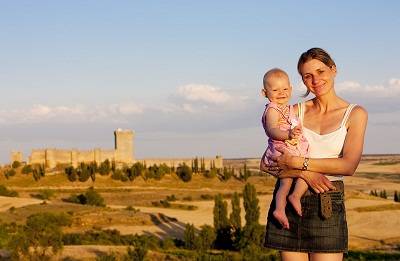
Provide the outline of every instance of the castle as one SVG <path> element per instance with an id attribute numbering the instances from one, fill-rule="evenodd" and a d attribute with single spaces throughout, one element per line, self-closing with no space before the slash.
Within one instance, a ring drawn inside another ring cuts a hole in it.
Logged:
<path id="1" fill-rule="evenodd" d="M 76 167 L 81 163 L 87 163 L 96 162 L 98 165 L 108 159 L 108 160 L 117 164 L 124 164 L 131 165 L 136 162 L 144 163 L 148 166 L 156 164 L 156 165 L 165 164 L 170 167 L 175 167 L 183 163 L 189 166 L 192 164 L 192 158 L 175 158 L 177 159 L 167 158 L 141 159 L 135 160 L 134 155 L 134 134 L 132 130 L 126 130 L 118 129 L 114 131 L 115 149 L 111 150 L 106 150 L 99 148 L 84 151 L 75 149 L 70 150 L 49 148 L 43 149 L 34 149 L 28 159 L 27 164 L 38 164 L 45 165 L 46 168 L 54 168 L 60 164 Z M 223 168 L 223 160 L 221 156 L 217 156 L 214 158 L 202 158 L 206 169 L 210 169 L 213 164 L 217 168 Z M 15 161 L 23 162 L 22 152 L 17 151 L 11 152 L 11 163 Z"/>

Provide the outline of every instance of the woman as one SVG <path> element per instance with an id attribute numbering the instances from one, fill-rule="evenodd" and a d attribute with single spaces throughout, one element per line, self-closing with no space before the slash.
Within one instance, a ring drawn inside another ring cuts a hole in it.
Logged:
<path id="1" fill-rule="evenodd" d="M 327 52 L 319 48 L 312 48 L 301 55 L 298 62 L 298 71 L 307 89 L 307 94 L 311 93 L 316 96 L 312 99 L 300 104 L 296 107 L 303 130 L 303 134 L 310 144 L 310 158 L 292 156 L 283 150 L 282 155 L 276 158 L 277 166 L 280 170 L 276 172 L 272 166 L 267 171 L 280 178 L 292 177 L 304 179 L 310 188 L 302 198 L 302 216 L 299 216 L 288 203 L 286 210 L 290 226 L 288 230 L 282 228 L 272 215 L 274 204 L 271 204 L 268 216 L 265 247 L 280 249 L 282 260 L 309 260 L 318 261 L 343 260 L 343 252 L 347 252 L 347 245 L 348 239 L 345 209 L 343 200 L 344 196 L 343 176 L 349 176 L 353 175 L 359 163 L 363 148 L 364 138 L 367 121 L 367 113 L 362 107 L 349 103 L 336 95 L 334 87 L 334 80 L 337 73 L 336 65 Z"/>

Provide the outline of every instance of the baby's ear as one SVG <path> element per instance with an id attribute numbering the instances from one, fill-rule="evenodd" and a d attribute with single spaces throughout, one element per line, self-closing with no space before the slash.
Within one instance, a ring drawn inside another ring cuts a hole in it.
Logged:
<path id="1" fill-rule="evenodd" d="M 263 87 L 261 90 L 261 95 L 265 97 L 267 97 L 266 91 Z"/>

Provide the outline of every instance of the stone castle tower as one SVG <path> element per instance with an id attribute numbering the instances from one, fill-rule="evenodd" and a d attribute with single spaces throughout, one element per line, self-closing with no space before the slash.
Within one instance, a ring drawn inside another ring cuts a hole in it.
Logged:
<path id="1" fill-rule="evenodd" d="M 133 163 L 134 159 L 134 148 L 133 141 L 134 135 L 132 130 L 124 130 L 118 129 L 114 132 L 115 138 L 115 160 L 116 162 L 129 163 Z"/>

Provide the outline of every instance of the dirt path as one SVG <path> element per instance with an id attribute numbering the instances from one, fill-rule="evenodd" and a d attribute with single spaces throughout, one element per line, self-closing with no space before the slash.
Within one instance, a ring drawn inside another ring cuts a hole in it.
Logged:
<path id="1" fill-rule="evenodd" d="M 43 200 L 28 198 L 10 197 L 6 197 L 0 196 L 0 212 L 3 212 L 8 210 L 12 207 L 18 208 L 21 207 L 28 205 L 37 204 L 39 204 L 43 202 Z"/>

